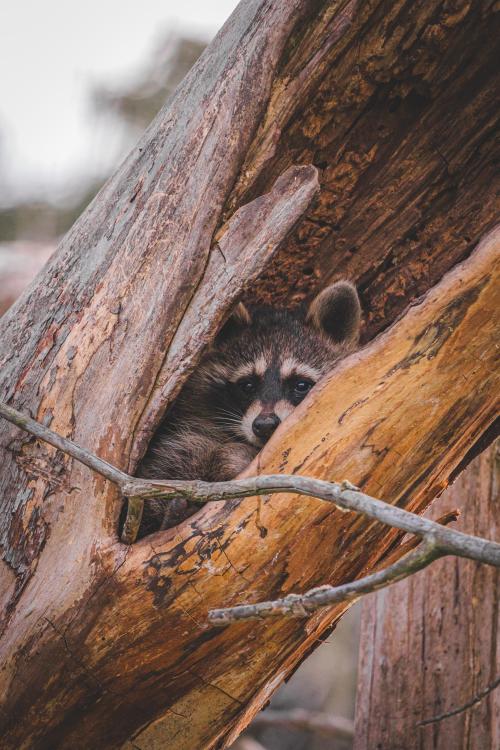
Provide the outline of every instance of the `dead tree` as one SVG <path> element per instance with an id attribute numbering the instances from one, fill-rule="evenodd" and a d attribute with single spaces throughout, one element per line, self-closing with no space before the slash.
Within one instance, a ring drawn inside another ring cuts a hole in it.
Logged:
<path id="1" fill-rule="evenodd" d="M 498 656 L 499 574 L 494 568 L 449 559 L 392 588 L 366 599 L 364 603 L 355 746 L 359 750 L 380 746 L 387 750 L 404 747 L 408 749 L 443 750 L 450 748 L 493 748 L 500 744 L 500 668 Z M 487 533 L 499 539 L 500 528 L 498 447 L 493 447 L 479 456 L 433 506 L 432 516 L 458 507 L 461 512 L 459 528 L 473 534 Z"/>
<path id="2" fill-rule="evenodd" d="M 349 479 L 367 492 L 408 509 L 422 511 L 443 488 L 493 422 L 498 382 L 493 365 L 499 231 L 494 229 L 496 29 L 492 3 L 383 1 L 251 0 L 240 5 L 125 162 L 70 231 L 44 271 L 0 322 L 0 398 L 127 472 L 133 472 L 157 424 L 234 302 L 246 290 L 253 299 L 298 302 L 332 278 L 347 276 L 358 282 L 367 312 L 366 341 L 388 329 L 361 352 L 345 361 L 278 432 L 252 470 L 308 474 L 320 478 Z M 1 447 L 2 742 L 4 748 L 152 748 L 167 741 L 170 749 L 227 747 L 340 616 L 345 605 L 322 610 L 308 619 L 239 624 L 222 629 L 208 625 L 208 609 L 349 580 L 369 571 L 398 547 L 399 533 L 353 514 L 344 514 L 316 499 L 285 495 L 208 505 L 181 526 L 126 547 L 117 538 L 121 499 L 114 484 L 2 422 Z"/>

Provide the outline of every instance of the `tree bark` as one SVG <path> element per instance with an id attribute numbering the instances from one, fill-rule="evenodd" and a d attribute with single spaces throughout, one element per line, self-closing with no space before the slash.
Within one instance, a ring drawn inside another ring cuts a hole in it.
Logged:
<path id="1" fill-rule="evenodd" d="M 363 606 L 361 647 L 357 705 L 355 750 L 379 747 L 389 750 L 469 750 L 498 747 L 500 743 L 500 659 L 498 650 L 500 579 L 499 570 L 449 558 L 407 580 L 367 598 Z M 461 516 L 458 527 L 465 532 L 499 538 L 500 531 L 498 446 L 493 446 L 474 461 L 432 507 L 432 518 L 453 508 L 460 508 Z"/>
<path id="2" fill-rule="evenodd" d="M 491 423 L 494 413 L 494 261 L 498 259 L 498 231 L 471 255 L 474 246 L 493 224 L 490 162 L 494 155 L 494 15 L 488 4 L 443 8 L 441 3 L 253 0 L 241 4 L 118 172 L 75 225 L 41 275 L 0 322 L 0 397 L 123 469 L 133 471 L 162 416 L 237 297 L 250 286 L 253 299 L 303 299 L 310 289 L 341 273 L 358 281 L 369 309 L 366 339 L 390 324 L 406 304 L 435 283 L 461 259 L 470 256 L 367 350 L 347 361 L 286 424 L 252 470 L 298 471 L 322 478 L 347 478 L 388 501 L 421 511 L 446 484 L 447 478 Z M 2 679 L 2 743 L 7 748 L 154 747 L 168 736 L 170 748 L 227 746 L 342 612 L 340 607 L 302 622 L 236 626 L 222 631 L 206 627 L 206 611 L 249 597 L 266 598 L 328 582 L 340 582 L 367 571 L 397 544 L 397 535 L 314 501 L 290 497 L 212 504 L 178 527 L 126 548 L 116 537 L 121 501 L 113 485 L 65 457 L 2 423 L 1 513 Z M 317 186 L 314 162 L 320 171 L 320 194 L 311 204 Z M 271 276 L 261 275 L 275 256 Z M 452 138 L 445 128 L 457 117 Z"/>
<path id="3" fill-rule="evenodd" d="M 50 549 L 51 537 L 11 621 L 6 637 L 16 642 L 5 711 L 13 721 L 4 737 L 7 747 L 119 747 L 132 734 L 131 746 L 153 747 L 169 738 L 170 748 L 209 747 L 222 737 L 229 744 L 278 685 L 346 608 L 339 605 L 303 621 L 240 625 L 221 630 L 207 625 L 207 609 L 236 603 L 244 595 L 260 598 L 342 581 L 364 573 L 394 549 L 396 533 L 305 497 L 276 496 L 210 504 L 178 528 L 150 536 L 130 548 L 102 535 L 87 538 L 92 565 L 75 555 L 76 535 Z M 389 501 L 414 509 L 423 508 L 446 484 L 447 478 L 468 448 L 495 417 L 498 381 L 493 365 L 496 354 L 494 313 L 498 303 L 499 229 L 463 265 L 458 267 L 397 323 L 363 351 L 349 358 L 303 403 L 265 448 L 253 470 L 268 473 L 283 471 L 327 477 L 347 476 L 368 492 L 376 491 Z M 83 512 L 70 494 L 63 513 Z M 471 366 L 463 379 L 465 345 Z M 72 466 L 73 471 L 84 481 L 86 472 Z M 99 480 L 103 493 L 114 491 Z"/>

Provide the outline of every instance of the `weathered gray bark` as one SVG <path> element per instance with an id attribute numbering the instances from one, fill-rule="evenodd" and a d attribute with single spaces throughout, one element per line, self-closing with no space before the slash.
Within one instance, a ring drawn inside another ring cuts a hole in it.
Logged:
<path id="1" fill-rule="evenodd" d="M 302 298 L 310 288 L 341 272 L 359 281 L 370 312 L 367 336 L 390 323 L 406 303 L 428 288 L 470 251 L 493 223 L 490 164 L 495 147 L 493 14 L 488 5 L 443 9 L 441 3 L 254 0 L 242 3 L 133 152 L 67 236 L 48 266 L 0 323 L 0 396 L 118 466 L 132 471 L 164 411 L 234 301 L 277 251 L 279 258 L 270 277 L 256 280 L 251 295 Z M 340 613 L 328 612 L 305 623 L 209 630 L 204 624 L 207 609 L 236 601 L 243 591 L 259 598 L 354 576 L 374 564 L 394 538 L 355 519 L 338 518 L 313 501 L 277 499 L 263 506 L 254 500 L 207 508 L 186 524 L 128 549 L 117 541 L 117 523 L 121 502 L 113 485 L 2 423 L 0 575 L 3 610 L 1 724 L 5 748 L 120 747 L 132 736 L 140 747 L 152 747 L 168 735 L 171 748 L 210 747 L 230 741 Z M 423 509 L 492 420 L 492 268 L 496 236 L 467 269 L 467 295 L 462 293 L 459 268 L 446 284 L 441 303 L 437 291 L 404 324 L 350 365 L 300 413 L 309 426 L 292 421 L 262 465 L 329 478 L 337 471 L 391 501 Z M 442 400 L 435 422 L 431 411 L 418 435 L 404 424 L 402 414 L 419 406 L 416 384 Z M 479 359 L 466 385 L 456 380 L 468 341 Z M 312 204 L 316 178 L 312 167 L 287 172 L 289 165 L 318 163 L 321 191 Z M 367 396 L 376 374 L 385 385 Z M 283 175 L 270 199 L 260 198 Z M 297 222 L 291 243 L 282 240 Z M 393 456 L 402 456 L 398 474 Z"/>
<path id="2" fill-rule="evenodd" d="M 498 570 L 455 559 L 446 559 L 410 579 L 366 599 L 363 606 L 361 648 L 356 718 L 355 750 L 366 750 L 380 746 L 387 750 L 478 750 L 500 747 L 500 653 L 498 647 L 498 634 L 500 626 L 500 576 Z M 454 484 L 439 499 L 432 508 L 432 518 L 455 507 L 461 511 L 458 530 L 500 539 L 499 475 L 498 446 L 493 446 L 473 462 Z M 497 687 L 483 694 L 497 682 Z"/>

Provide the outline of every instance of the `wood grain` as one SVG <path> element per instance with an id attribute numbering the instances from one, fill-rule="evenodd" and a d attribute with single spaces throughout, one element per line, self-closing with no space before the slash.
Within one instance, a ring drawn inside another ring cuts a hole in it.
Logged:
<path id="1" fill-rule="evenodd" d="M 500 579 L 498 571 L 466 561 L 447 559 L 436 563 L 428 570 L 366 599 L 363 608 L 355 750 L 365 750 L 379 746 L 389 750 L 433 750 L 494 748 L 500 745 L 500 687 L 478 700 L 475 705 L 456 714 L 424 726 L 418 723 L 464 706 L 500 677 L 500 660 L 498 650 Z M 456 528 L 466 532 L 500 539 L 499 480 L 498 446 L 494 446 L 475 460 L 432 507 L 431 518 L 452 508 L 460 508 L 461 516 Z"/>
<path id="2" fill-rule="evenodd" d="M 117 575 L 126 589 L 141 565 L 146 567 L 142 585 L 149 591 L 163 627 L 168 627 L 171 654 L 159 654 L 154 675 L 166 663 L 165 692 L 173 699 L 168 713 L 135 739 L 151 748 L 168 736 L 173 748 L 182 748 L 194 735 L 201 746 L 212 747 L 220 731 L 226 747 L 341 613 L 341 607 L 317 614 L 306 622 L 236 625 L 218 634 L 205 624 L 206 611 L 213 606 L 226 606 L 250 597 L 255 600 L 301 591 L 326 582 L 337 583 L 368 572 L 395 541 L 395 533 L 351 515 L 340 513 L 313 500 L 285 495 L 204 508 L 190 524 L 182 525 L 168 536 L 156 535 L 133 548 L 130 558 Z M 476 435 L 495 416 L 499 381 L 493 365 L 497 355 L 494 341 L 495 311 L 498 304 L 499 229 L 464 264 L 453 271 L 390 330 L 364 350 L 346 360 L 280 430 L 262 453 L 259 461 L 249 472 L 283 471 L 339 479 L 351 476 L 356 484 L 404 507 L 423 509 L 446 485 L 448 476 Z M 173 665 L 172 654 L 180 654 L 179 627 L 187 630 L 198 647 Z M 140 632 L 151 648 L 157 641 L 156 628 L 151 620 Z M 209 704 L 212 716 L 208 735 L 204 710 Z M 132 647 L 128 656 L 140 660 L 140 651 Z"/>
<path id="3" fill-rule="evenodd" d="M 433 2 L 347 0 L 321 3 L 314 21 L 290 38 L 274 80 L 268 109 L 248 150 L 243 169 L 226 211 L 265 189 L 288 164 L 313 163 L 320 170 L 320 195 L 295 230 L 286 248 L 281 251 L 251 291 L 251 299 L 300 303 L 329 281 L 347 277 L 357 282 L 366 314 L 365 341 L 390 325 L 407 304 L 440 280 L 453 265 L 467 257 L 483 235 L 498 221 L 498 96 L 500 73 L 497 62 L 500 15 L 497 5 L 487 2 Z"/>

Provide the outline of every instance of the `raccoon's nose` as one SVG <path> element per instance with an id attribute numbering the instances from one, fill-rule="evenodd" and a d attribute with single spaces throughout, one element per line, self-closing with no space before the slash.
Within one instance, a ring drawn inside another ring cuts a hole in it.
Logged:
<path id="1" fill-rule="evenodd" d="M 252 429 L 254 433 L 258 438 L 266 440 L 270 437 L 280 423 L 279 417 L 275 414 L 267 414 L 265 415 L 260 415 L 252 422 Z"/>

